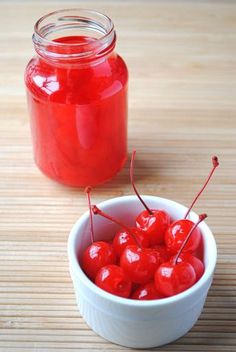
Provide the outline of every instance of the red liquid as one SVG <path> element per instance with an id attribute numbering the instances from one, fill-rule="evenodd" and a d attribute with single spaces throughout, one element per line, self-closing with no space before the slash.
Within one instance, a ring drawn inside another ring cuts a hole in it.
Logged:
<path id="1" fill-rule="evenodd" d="M 99 63 L 88 64 L 84 66 L 68 63 L 54 64 L 37 57 L 32 59 L 27 66 L 25 79 L 27 88 L 28 103 L 31 119 L 31 126 L 33 141 L 35 160 L 38 166 L 45 174 L 61 183 L 73 186 L 95 185 L 106 181 L 116 174 L 125 163 L 127 151 L 127 85 L 128 73 L 124 61 L 113 52 L 109 57 L 101 59 Z M 81 36 L 60 38 L 55 41 L 69 44 L 78 43 L 88 43 L 96 39 Z M 69 51 L 73 54 L 73 49 L 68 45 Z"/>

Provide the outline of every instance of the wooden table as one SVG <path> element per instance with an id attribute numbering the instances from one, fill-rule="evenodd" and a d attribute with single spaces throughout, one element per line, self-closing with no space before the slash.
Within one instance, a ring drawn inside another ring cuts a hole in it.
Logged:
<path id="1" fill-rule="evenodd" d="M 118 35 L 118 50 L 128 63 L 130 73 L 129 116 L 129 152 L 135 147 L 138 152 L 136 169 L 137 183 L 141 193 L 157 195 L 175 200 L 188 205 L 202 183 L 210 168 L 210 158 L 213 153 L 219 156 L 221 165 L 208 189 L 195 207 L 196 212 L 208 212 L 208 222 L 216 237 L 219 255 L 214 281 L 203 312 L 198 322 L 188 334 L 174 343 L 159 349 L 159 351 L 236 351 L 236 243 L 235 226 L 236 198 L 236 85 L 235 81 L 236 47 L 236 3 L 232 1 L 64 1 L 22 1 L 1 1 L 0 64 L 1 81 L 0 92 L 1 113 L 0 134 L 0 299 L 0 352 L 57 351 L 125 351 L 125 348 L 111 344 L 99 337 L 86 326 L 77 309 L 68 267 L 66 248 L 67 237 L 73 223 L 87 208 L 83 191 L 64 187 L 54 183 L 43 176 L 35 166 L 33 160 L 23 78 L 24 67 L 33 53 L 31 38 L 34 22 L 42 15 L 56 9 L 76 6 L 94 8 L 107 13 L 114 20 Z M 128 175 L 128 163 L 121 173 L 110 182 L 94 190 L 93 201 L 97 202 L 120 195 L 132 193 Z"/>

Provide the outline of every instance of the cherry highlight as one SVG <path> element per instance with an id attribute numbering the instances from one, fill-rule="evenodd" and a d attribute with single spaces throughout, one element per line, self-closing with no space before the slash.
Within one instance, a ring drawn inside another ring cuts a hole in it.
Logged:
<path id="1" fill-rule="evenodd" d="M 139 194 L 134 182 L 134 162 L 135 158 L 136 150 L 133 150 L 131 159 L 130 168 L 130 178 L 133 189 L 135 193 L 136 194 L 140 201 L 146 209 L 150 215 L 153 215 L 153 213 L 149 207 L 146 204 Z"/>
<path id="2" fill-rule="evenodd" d="M 212 163 L 213 165 L 211 170 L 203 186 L 198 193 L 194 199 L 187 212 L 185 215 L 184 219 L 186 219 L 188 216 L 194 205 L 200 196 L 202 192 L 203 192 L 211 178 L 215 170 L 219 165 L 219 162 L 217 156 L 213 156 L 212 159 Z"/>
<path id="3" fill-rule="evenodd" d="M 181 253 L 189 240 L 191 236 L 194 231 L 203 220 L 207 218 L 207 214 L 204 213 L 199 215 L 199 220 L 197 221 L 189 232 L 187 236 L 181 246 L 174 260 L 174 264 L 176 265 L 178 261 L 178 259 Z"/>

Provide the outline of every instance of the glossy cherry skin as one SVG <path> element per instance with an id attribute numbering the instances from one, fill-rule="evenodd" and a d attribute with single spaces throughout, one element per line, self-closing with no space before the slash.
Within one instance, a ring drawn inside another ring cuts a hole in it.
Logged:
<path id="1" fill-rule="evenodd" d="M 181 219 L 183 220 L 178 220 L 171 224 L 166 231 L 165 236 L 165 243 L 169 251 L 173 253 L 177 253 L 192 228 L 195 224 L 190 220 L 186 219 Z M 193 232 L 191 236 L 183 249 L 183 252 L 192 252 L 196 250 L 201 240 L 201 233 L 198 227 Z"/>
<path id="2" fill-rule="evenodd" d="M 145 248 L 149 247 L 149 242 L 148 238 L 145 233 L 141 230 L 137 228 L 130 228 L 131 233 L 132 231 L 132 236 L 129 231 L 122 230 L 118 231 L 114 237 L 113 242 L 113 246 L 116 253 L 118 257 L 120 257 L 124 250 L 128 245 L 133 245 L 140 244 L 141 247 L 145 247 Z"/>
<path id="3" fill-rule="evenodd" d="M 204 265 L 202 261 L 198 258 L 194 256 L 189 253 L 181 253 L 178 259 L 178 263 L 181 262 L 186 262 L 190 264 L 191 264 L 194 269 L 196 276 L 196 281 L 198 281 L 200 279 L 204 272 Z"/>
<path id="4" fill-rule="evenodd" d="M 154 277 L 156 288 L 159 292 L 168 297 L 175 295 L 184 291 L 192 286 L 196 281 L 196 275 L 194 269 L 191 264 L 186 262 L 182 262 L 175 264 L 170 262 L 166 262 L 159 266 L 155 274 L 155 279 Z"/>
<path id="5" fill-rule="evenodd" d="M 97 241 L 99 242 L 94 242 L 89 246 L 87 247 L 82 256 L 81 264 L 83 269 L 86 274 L 90 279 L 94 280 L 97 274 L 97 273 L 103 266 L 116 263 L 116 257 L 115 252 L 112 245 L 110 243 L 103 241 Z"/>
<path id="6" fill-rule="evenodd" d="M 164 242 L 164 238 L 165 232 L 170 223 L 170 217 L 168 213 L 163 210 L 151 210 L 153 214 L 151 216 L 150 213 L 146 210 L 145 210 L 140 213 L 136 219 L 136 226 L 141 229 L 147 233 L 149 239 L 150 245 L 161 244 Z"/>
<path id="7" fill-rule="evenodd" d="M 120 265 L 124 270 L 127 274 L 133 283 L 144 284 L 152 280 L 154 275 L 155 271 L 159 265 L 157 258 L 155 254 L 151 248 L 141 248 L 135 245 L 131 245 L 126 247 L 123 252 L 120 259 Z"/>
<path id="8" fill-rule="evenodd" d="M 130 279 L 129 279 L 127 275 L 121 267 L 116 265 L 109 265 L 102 267 L 98 272 L 95 279 L 95 284 L 102 289 L 108 292 L 113 294 L 124 298 L 128 298 L 130 295 L 132 287 L 132 283 Z"/>
<path id="9" fill-rule="evenodd" d="M 159 299 L 164 298 L 163 294 L 157 291 L 155 284 L 152 280 L 151 282 L 147 283 L 148 284 L 141 285 L 132 293 L 131 297 L 132 299 L 141 300 L 148 300 Z"/>

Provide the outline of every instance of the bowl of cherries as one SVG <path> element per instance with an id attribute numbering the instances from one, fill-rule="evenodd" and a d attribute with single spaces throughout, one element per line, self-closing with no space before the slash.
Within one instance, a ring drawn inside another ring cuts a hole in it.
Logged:
<path id="1" fill-rule="evenodd" d="M 68 251 L 70 271 L 80 312 L 89 326 L 99 335 L 110 341 L 127 347 L 138 348 L 149 348 L 164 345 L 177 339 L 189 331 L 194 325 L 201 313 L 211 284 L 216 263 L 217 251 L 214 236 L 205 222 L 206 214 L 198 215 L 192 211 L 193 206 L 205 188 L 218 165 L 217 157 L 212 158 L 213 165 L 204 185 L 195 198 L 189 208 L 174 201 L 154 196 L 139 195 L 134 182 L 134 162 L 135 152 L 133 152 L 131 161 L 130 176 L 135 195 L 115 198 L 107 200 L 97 205 L 91 205 L 91 187 L 86 188 L 89 210 L 78 219 L 71 231 L 68 241 Z"/>

